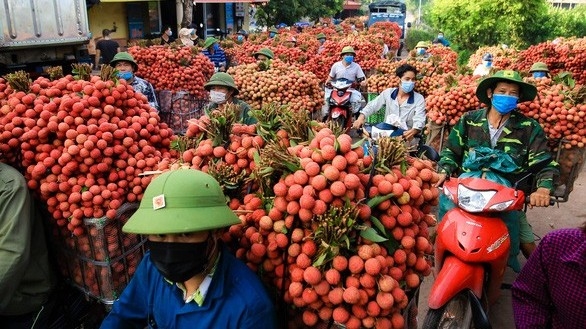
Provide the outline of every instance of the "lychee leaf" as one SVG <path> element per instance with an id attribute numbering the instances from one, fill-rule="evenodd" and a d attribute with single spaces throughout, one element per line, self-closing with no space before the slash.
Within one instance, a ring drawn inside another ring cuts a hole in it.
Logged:
<path id="1" fill-rule="evenodd" d="M 359 233 L 362 238 L 363 238 L 373 242 L 381 242 L 388 241 L 388 239 L 379 235 L 375 229 L 371 227 L 369 227 Z"/>

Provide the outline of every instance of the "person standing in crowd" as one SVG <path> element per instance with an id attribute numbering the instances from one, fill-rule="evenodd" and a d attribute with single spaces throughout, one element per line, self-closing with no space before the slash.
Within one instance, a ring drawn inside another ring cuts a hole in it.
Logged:
<path id="1" fill-rule="evenodd" d="M 174 40 L 172 30 L 170 26 L 166 26 L 166 27 L 161 35 L 161 40 L 160 45 L 168 45 L 175 41 Z"/>
<path id="2" fill-rule="evenodd" d="M 269 29 L 269 39 L 274 39 L 279 33 L 277 29 L 278 28 L 273 27 Z"/>
<path id="3" fill-rule="evenodd" d="M 356 54 L 352 46 L 345 46 L 340 53 L 342 59 L 334 64 L 331 68 L 326 84 L 328 86 L 333 81 L 344 78 L 357 84 L 365 83 L 365 75 L 360 65 L 355 62 L 354 61 Z M 323 118 L 329 114 L 329 105 L 328 100 L 333 89 L 326 86 L 324 98 L 325 103 L 322 112 Z M 357 104 L 362 102 L 363 98 L 360 92 L 353 88 L 348 89 L 352 92 L 351 99 L 352 103 Z"/>
<path id="4" fill-rule="evenodd" d="M 111 31 L 105 28 L 102 32 L 103 39 L 98 40 L 96 44 L 96 52 L 95 67 L 98 68 L 100 63 L 105 64 L 109 64 L 115 55 L 120 51 L 120 47 L 118 43 L 110 38 Z"/>
<path id="5" fill-rule="evenodd" d="M 268 48 L 262 48 L 252 54 L 255 59 L 257 60 L 257 63 L 262 62 L 267 62 L 273 59 L 274 55 L 274 53 Z"/>
<path id="6" fill-rule="evenodd" d="M 127 52 L 120 52 L 114 57 L 110 63 L 110 65 L 119 71 L 119 78 L 126 80 L 134 89 L 136 91 L 141 93 L 147 97 L 150 106 L 159 111 L 159 106 L 156 98 L 155 91 L 151 83 L 143 79 L 136 76 L 135 73 L 138 69 L 138 65 L 132 56 Z"/>
<path id="7" fill-rule="evenodd" d="M 237 43 L 241 44 L 246 41 L 247 41 L 248 37 L 248 33 L 245 30 L 241 29 L 237 31 L 236 39 Z"/>
<path id="8" fill-rule="evenodd" d="M 488 53 L 485 53 L 482 58 L 482 63 L 478 65 L 475 69 L 473 73 L 474 76 L 479 76 L 483 77 L 489 75 L 491 71 L 492 68 L 493 58 L 492 54 Z"/>
<path id="9" fill-rule="evenodd" d="M 234 257 L 221 241 L 223 229 L 241 222 L 227 205 L 225 196 L 218 182 L 210 175 L 194 169 L 180 169 L 166 172 L 153 179 L 146 189 L 139 207 L 122 229 L 126 233 L 142 234 L 148 237 L 147 244 L 149 248 L 133 277 L 101 325 L 102 329 L 131 328 L 145 328 L 206 329 L 211 328 L 234 329 L 276 329 L 276 311 L 260 279 L 242 262 Z"/>
<path id="10" fill-rule="evenodd" d="M 547 64 L 546 64 L 542 62 L 535 62 L 531 67 L 529 71 L 532 75 L 532 77 L 536 79 L 538 78 L 551 77 L 550 74 Z"/>
<path id="11" fill-rule="evenodd" d="M 0 220 L 0 326 L 6 329 L 47 328 L 52 307 L 51 294 L 56 284 L 56 278 L 50 265 L 43 224 L 43 219 L 34 204 L 33 198 L 28 190 L 26 181 L 20 172 L 6 164 L 0 162 Z"/>
<path id="12" fill-rule="evenodd" d="M 547 234 L 541 241 L 519 274 L 512 286 L 512 299 L 515 324 L 517 329 L 551 328 L 581 329 L 586 327 L 586 222 L 579 228 L 571 228 L 555 230 Z"/>
<path id="13" fill-rule="evenodd" d="M 443 32 L 439 31 L 437 37 L 434 41 L 434 43 L 438 43 L 444 46 L 445 47 L 450 47 L 450 43 L 445 37 L 443 33 Z"/>
<path id="14" fill-rule="evenodd" d="M 190 47 L 194 46 L 195 42 L 198 38 L 196 31 L 195 25 L 191 24 L 192 25 L 182 25 L 182 27 L 179 31 L 178 35 L 180 40 L 184 46 L 188 46 Z"/>
<path id="15" fill-rule="evenodd" d="M 324 44 L 326 41 L 326 35 L 323 33 L 319 33 L 316 37 L 320 45 L 317 53 L 320 54 L 324 51 Z"/>
<path id="16" fill-rule="evenodd" d="M 238 95 L 239 91 L 232 77 L 228 73 L 218 72 L 211 77 L 210 81 L 205 84 L 204 88 L 209 91 L 210 104 L 206 109 L 206 114 L 216 109 L 224 107 L 227 104 L 234 104 L 240 109 L 240 121 L 242 124 L 249 125 L 256 123 L 256 119 L 250 116 L 250 107 L 247 103 L 235 97 Z"/>
<path id="17" fill-rule="evenodd" d="M 385 122 L 400 128 L 404 130 L 403 136 L 409 141 L 424 129 L 426 120 L 425 101 L 422 95 L 414 91 L 417 73 L 417 69 L 409 64 L 403 64 L 396 69 L 395 74 L 401 79 L 399 88 L 389 88 L 385 90 L 362 109 L 359 116 L 353 124 L 353 128 L 360 128 L 368 117 L 376 112 L 384 106 L 385 108 Z"/>
<path id="18" fill-rule="evenodd" d="M 447 177 L 470 171 L 461 166 L 470 157 L 472 149 L 481 147 L 490 148 L 499 156 L 510 156 L 510 160 L 515 166 L 504 180 L 509 180 L 519 175 L 525 175 L 533 164 L 543 164 L 543 168 L 537 173 L 535 180 L 536 190 L 530 194 L 530 206 L 549 207 L 550 194 L 554 187 L 553 180 L 559 173 L 559 165 L 552 158 L 545 133 L 539 123 L 516 110 L 519 102 L 531 101 L 537 96 L 537 90 L 534 85 L 524 82 L 518 72 L 510 70 L 502 70 L 481 81 L 476 90 L 478 100 L 489 107 L 465 113 L 451 131 L 445 147 L 441 152 L 439 179 L 435 186 L 441 186 Z M 523 210 L 503 213 L 502 218 L 509 230 L 511 241 L 511 251 L 508 264 L 517 272 L 521 269 L 517 257 L 520 248 L 527 259 L 535 248 L 534 235 Z M 447 210 L 448 206 L 442 208 Z"/>
<path id="19" fill-rule="evenodd" d="M 213 64 L 217 71 L 224 72 L 226 71 L 227 58 L 224 50 L 220 48 L 219 42 L 216 38 L 212 37 L 208 37 L 205 41 L 202 52 L 206 57 L 208 57 Z"/>

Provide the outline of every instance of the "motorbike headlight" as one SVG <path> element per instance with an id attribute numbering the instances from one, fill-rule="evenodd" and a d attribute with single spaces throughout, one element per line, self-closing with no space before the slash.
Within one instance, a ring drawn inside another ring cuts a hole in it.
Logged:
<path id="1" fill-rule="evenodd" d="M 514 202 L 513 200 L 509 200 L 509 201 L 502 202 L 491 206 L 489 209 L 500 212 L 500 211 L 504 211 L 506 209 Z"/>
<path id="2" fill-rule="evenodd" d="M 490 200 L 496 193 L 496 191 L 479 191 L 470 189 L 462 185 L 458 185 L 458 203 L 459 207 L 469 212 L 481 212 L 485 207 Z"/>

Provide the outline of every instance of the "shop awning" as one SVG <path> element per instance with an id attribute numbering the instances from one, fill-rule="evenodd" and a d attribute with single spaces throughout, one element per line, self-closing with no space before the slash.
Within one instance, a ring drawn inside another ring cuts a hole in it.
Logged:
<path id="1" fill-rule="evenodd" d="M 356 10 L 360 9 L 361 5 L 361 3 L 355 1 L 347 0 L 345 2 L 344 0 L 343 9 L 346 10 Z"/>
<path id="2" fill-rule="evenodd" d="M 195 3 L 254 3 L 265 3 L 269 1 L 270 0 L 194 0 Z"/>

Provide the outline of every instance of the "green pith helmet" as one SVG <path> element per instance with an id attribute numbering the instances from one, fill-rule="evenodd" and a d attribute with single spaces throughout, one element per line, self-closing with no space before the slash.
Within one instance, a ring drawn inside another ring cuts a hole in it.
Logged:
<path id="1" fill-rule="evenodd" d="M 138 209 L 123 227 L 123 231 L 127 233 L 144 234 L 170 234 L 196 232 L 217 229 L 240 223 L 239 219 L 226 204 L 226 199 L 217 181 L 211 176 L 203 172 L 192 169 L 181 169 L 165 172 L 153 180 L 146 189 L 142 200 Z"/>
<path id="2" fill-rule="evenodd" d="M 271 27 L 269 30 L 269 32 L 271 32 L 277 34 L 279 33 L 277 29 L 275 27 Z"/>
<path id="3" fill-rule="evenodd" d="M 531 67 L 529 72 L 531 73 L 536 72 L 549 72 L 548 65 L 542 62 L 535 62 Z"/>
<path id="4" fill-rule="evenodd" d="M 207 49 L 218 41 L 216 38 L 212 37 L 209 37 L 205 39 L 204 45 L 204 49 Z"/>
<path id="5" fill-rule="evenodd" d="M 534 85 L 524 82 L 522 78 L 518 72 L 511 70 L 502 70 L 489 77 L 482 80 L 479 84 L 476 90 L 476 95 L 481 102 L 485 104 L 491 104 L 491 101 L 487 94 L 487 90 L 494 87 L 495 84 L 502 81 L 518 84 L 520 88 L 520 95 L 519 102 L 531 101 L 537 96 L 537 90 Z"/>
<path id="6" fill-rule="evenodd" d="M 349 54 L 350 53 L 354 55 L 355 56 L 356 54 L 354 48 L 351 46 L 345 46 L 340 53 L 341 56 L 345 54 Z"/>
<path id="7" fill-rule="evenodd" d="M 110 66 L 115 67 L 117 62 L 121 61 L 125 61 L 131 63 L 133 67 L 133 71 L 136 72 L 138 69 L 138 65 L 134 59 L 132 55 L 127 52 L 118 52 L 113 58 L 110 62 L 109 64 Z"/>
<path id="8" fill-rule="evenodd" d="M 415 48 L 427 48 L 425 49 L 429 48 L 429 44 L 427 42 L 423 41 L 420 41 L 416 44 Z"/>
<path id="9" fill-rule="evenodd" d="M 319 33 L 316 37 L 317 40 L 324 39 L 326 39 L 326 37 L 324 33 Z"/>
<path id="10" fill-rule="evenodd" d="M 335 31 L 338 32 L 342 32 L 344 31 L 342 27 L 339 25 L 338 24 L 335 28 Z"/>
<path id="11" fill-rule="evenodd" d="M 234 91 L 233 95 L 238 95 L 239 91 L 232 76 L 230 74 L 223 72 L 218 72 L 213 74 L 209 81 L 204 85 L 204 88 L 209 91 L 210 90 L 212 86 L 223 86 L 228 87 L 234 89 Z"/>
<path id="12" fill-rule="evenodd" d="M 270 59 L 273 59 L 274 55 L 274 53 L 268 48 L 262 48 L 257 51 L 258 52 L 253 53 L 254 58 L 257 58 L 258 55 L 263 55 Z"/>

